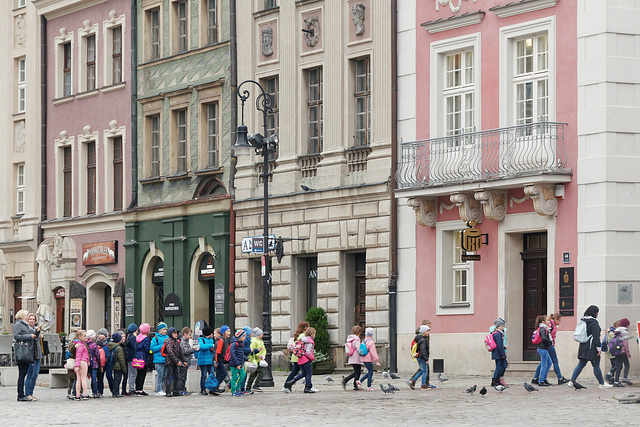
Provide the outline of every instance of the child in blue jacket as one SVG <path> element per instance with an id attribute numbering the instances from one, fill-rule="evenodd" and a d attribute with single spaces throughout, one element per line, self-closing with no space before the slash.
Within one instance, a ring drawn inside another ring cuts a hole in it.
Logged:
<path id="1" fill-rule="evenodd" d="M 153 353 L 153 361 L 156 372 L 156 379 L 155 390 L 157 396 L 164 396 L 165 394 L 164 390 L 165 370 L 165 358 L 161 353 L 161 349 L 166 339 L 168 338 L 167 333 L 167 324 L 161 321 L 157 326 L 157 332 L 151 341 L 150 349 Z"/>
<path id="2" fill-rule="evenodd" d="M 244 368 L 244 364 L 248 359 L 244 352 L 244 342 L 246 338 L 246 332 L 242 329 L 238 329 L 235 334 L 230 343 L 230 359 L 229 364 L 231 368 L 232 377 L 231 384 L 231 388 L 232 396 L 240 396 L 244 394 L 241 390 L 241 386 L 243 385 L 246 378 L 246 374 Z"/>
<path id="3" fill-rule="evenodd" d="M 492 335 L 497 347 L 492 352 L 492 359 L 495 360 L 495 368 L 492 380 L 491 386 L 496 386 L 500 385 L 500 379 L 506 370 L 507 364 L 506 353 L 504 343 L 504 335 L 505 321 L 500 318 L 493 321 L 496 328 Z"/>
<path id="4" fill-rule="evenodd" d="M 201 371 L 201 377 L 200 381 L 201 395 L 208 395 L 205 385 L 208 376 L 212 375 L 213 370 L 214 352 L 213 328 L 206 326 L 203 328 L 202 335 L 198 339 L 198 365 Z"/>

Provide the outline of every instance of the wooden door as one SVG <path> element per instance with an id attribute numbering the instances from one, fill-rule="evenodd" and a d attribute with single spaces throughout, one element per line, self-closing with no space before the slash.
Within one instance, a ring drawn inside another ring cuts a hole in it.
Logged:
<path id="1" fill-rule="evenodd" d="M 363 334 L 366 327 L 366 278 L 363 276 L 357 275 L 355 279 L 356 281 L 356 287 L 355 310 L 355 323 L 361 326 Z"/>
<path id="2" fill-rule="evenodd" d="M 60 298 L 56 298 L 56 332 L 65 332 L 64 326 L 65 318 L 65 298 L 64 297 Z"/>
<path id="3" fill-rule="evenodd" d="M 547 312 L 547 264 L 546 243 L 546 233 L 539 233 L 535 235 L 525 235 L 525 250 L 521 254 L 523 262 L 523 360 L 538 360 L 537 351 L 537 346 L 531 342 L 531 337 L 535 329 L 538 325 L 535 324 L 536 317 Z M 544 240 L 535 238 L 529 239 L 530 236 L 539 236 L 542 234 L 545 236 Z"/>

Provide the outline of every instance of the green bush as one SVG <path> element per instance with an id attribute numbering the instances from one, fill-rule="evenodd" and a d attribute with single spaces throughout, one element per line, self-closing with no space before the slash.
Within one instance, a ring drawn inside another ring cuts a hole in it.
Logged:
<path id="1" fill-rule="evenodd" d="M 310 327 L 316 328 L 316 335 L 314 340 L 315 344 L 315 351 L 328 354 L 330 343 L 329 335 L 327 331 L 328 326 L 327 315 L 324 310 L 324 309 L 316 307 L 317 308 L 311 308 L 306 314 L 305 319 L 310 325 Z"/>

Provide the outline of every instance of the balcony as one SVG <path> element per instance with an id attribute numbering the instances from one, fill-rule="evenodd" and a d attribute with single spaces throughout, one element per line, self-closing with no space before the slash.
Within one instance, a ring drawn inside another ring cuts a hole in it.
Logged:
<path id="1" fill-rule="evenodd" d="M 495 129 L 411 142 L 401 143 L 400 162 L 396 176 L 399 191 L 424 190 L 432 196 L 451 192 L 450 186 L 457 186 L 462 191 L 472 188 L 510 188 L 513 178 L 526 183 L 529 179 L 549 175 L 564 175 L 555 182 L 566 182 L 570 180 L 571 170 L 566 168 L 567 158 L 564 142 L 564 130 L 567 123 L 547 122 L 529 124 Z"/>

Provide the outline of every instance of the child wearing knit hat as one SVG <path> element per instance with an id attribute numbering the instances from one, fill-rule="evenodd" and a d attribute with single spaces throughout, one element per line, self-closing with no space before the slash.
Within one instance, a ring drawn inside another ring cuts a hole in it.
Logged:
<path id="1" fill-rule="evenodd" d="M 266 354 L 266 349 L 263 340 L 263 331 L 257 327 L 252 330 L 252 336 L 253 336 L 250 348 L 253 351 L 249 357 L 250 362 L 256 365 L 257 369 L 252 373 L 249 376 L 246 387 L 247 392 L 251 392 L 253 387 L 253 391 L 261 392 L 262 391 L 259 386 L 264 374 L 264 367 L 259 364 L 263 361 Z M 255 381 L 255 386 L 253 386 L 254 383 Z"/>
<path id="2" fill-rule="evenodd" d="M 89 374 L 91 378 L 91 387 L 93 395 L 92 396 L 93 398 L 97 398 L 101 397 L 98 392 L 98 371 L 100 368 L 100 355 L 98 346 L 95 341 L 96 337 L 96 332 L 91 329 L 86 332 L 87 341 L 86 344 L 89 349 L 90 357 L 89 370 Z"/>
<path id="3" fill-rule="evenodd" d="M 620 382 L 620 374 L 624 366 L 624 376 L 622 382 L 630 386 L 634 384 L 627 378 L 630 369 L 629 358 L 631 357 L 628 342 L 631 337 L 627 329 L 630 325 L 630 321 L 626 318 L 622 318 L 619 322 L 620 325 L 614 331 L 615 337 L 620 339 L 622 343 L 622 352 L 614 356 L 616 361 L 617 367 L 615 374 L 615 380 L 613 386 L 616 387 L 624 387 Z"/>
<path id="4" fill-rule="evenodd" d="M 117 332 L 112 335 L 112 341 L 108 345 L 109 354 L 115 352 L 115 362 L 110 368 L 113 375 L 113 379 L 109 384 L 112 397 L 116 398 L 124 396 L 120 392 L 120 384 L 123 377 L 127 372 L 127 364 L 123 344 L 123 339 L 120 333 Z"/>
<path id="5" fill-rule="evenodd" d="M 104 393 L 104 378 L 106 373 L 109 389 L 110 389 L 113 382 L 112 369 L 106 362 L 108 352 L 109 334 L 108 330 L 102 327 L 98 332 L 96 342 L 96 344 L 99 348 L 100 355 L 98 371 L 97 372 L 97 391 L 99 396 L 102 397 Z M 104 359 L 102 356 L 104 352 Z"/>
<path id="6" fill-rule="evenodd" d="M 166 323 L 162 322 L 159 322 L 156 328 L 157 332 L 151 341 L 150 348 L 151 352 L 153 352 L 153 361 L 156 372 L 156 379 L 155 386 L 156 396 L 165 396 L 166 394 L 164 390 L 166 365 L 165 362 L 165 358 L 161 353 L 162 346 L 167 338 L 168 338 L 167 333 L 168 328 Z"/>
<path id="7" fill-rule="evenodd" d="M 230 343 L 230 359 L 229 364 L 231 368 L 231 372 L 232 376 L 231 381 L 231 388 L 232 396 L 240 396 L 245 393 L 240 390 L 246 377 L 246 373 L 244 367 L 244 362 L 248 360 L 248 358 L 244 352 L 244 342 L 246 338 L 246 332 L 242 329 L 238 329 L 235 334 Z"/>
<path id="8" fill-rule="evenodd" d="M 214 366 L 216 378 L 219 383 L 219 387 L 218 391 L 223 392 L 227 389 L 223 385 L 223 381 L 228 381 L 228 373 L 226 369 L 225 364 L 229 362 L 226 357 L 230 342 L 231 331 L 227 325 L 223 325 L 219 330 L 220 337 L 216 342 L 216 348 Z"/>
<path id="9" fill-rule="evenodd" d="M 131 366 L 133 359 L 134 359 L 137 345 L 136 340 L 138 333 L 138 327 L 135 323 L 131 323 L 127 328 L 127 333 L 125 341 L 125 357 L 127 364 L 127 375 L 123 377 L 122 395 L 131 395 L 135 394 L 135 385 L 137 370 Z"/>

